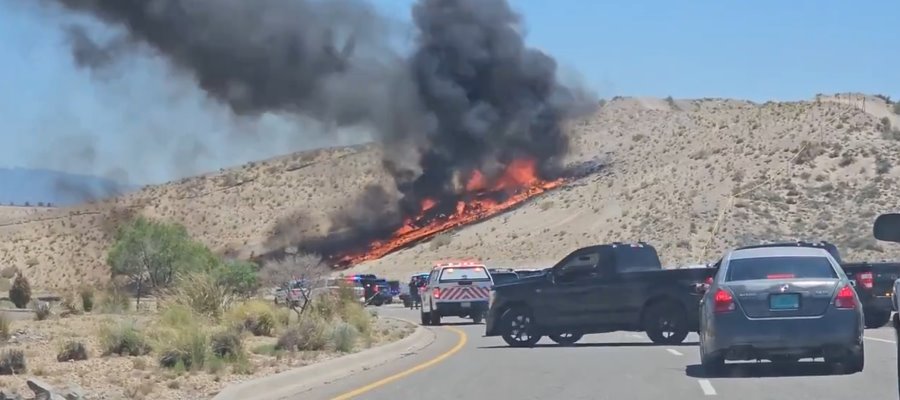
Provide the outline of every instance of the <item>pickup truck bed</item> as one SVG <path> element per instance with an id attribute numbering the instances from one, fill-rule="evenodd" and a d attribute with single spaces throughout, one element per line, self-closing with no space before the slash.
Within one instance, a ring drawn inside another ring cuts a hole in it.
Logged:
<path id="1" fill-rule="evenodd" d="M 866 328 L 880 328 L 889 322 L 893 308 L 892 301 L 894 281 L 900 278 L 900 263 L 888 262 L 861 262 L 857 263 L 841 263 L 842 268 L 849 278 L 855 282 L 855 288 L 862 303 L 865 317 Z"/>

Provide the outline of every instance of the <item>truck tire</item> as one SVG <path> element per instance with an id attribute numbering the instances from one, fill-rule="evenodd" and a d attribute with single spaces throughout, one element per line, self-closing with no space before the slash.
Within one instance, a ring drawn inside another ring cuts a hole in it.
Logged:
<path id="1" fill-rule="evenodd" d="M 848 373 L 855 373 L 862 372 L 864 368 L 865 362 L 864 345 L 861 344 L 859 349 L 856 351 L 852 351 L 850 356 L 843 360 L 844 367 Z"/>
<path id="2" fill-rule="evenodd" d="M 430 313 L 428 313 L 424 312 L 424 308 L 423 306 L 420 310 L 421 325 L 426 326 L 430 325 L 431 323 L 431 317 Z"/>
<path id="3" fill-rule="evenodd" d="M 531 311 L 523 307 L 514 307 L 504 312 L 500 319 L 500 329 L 503 340 L 511 347 L 533 347 L 542 337 L 534 333 L 535 328 L 534 321 Z"/>
<path id="4" fill-rule="evenodd" d="M 556 343 L 565 346 L 569 346 L 574 344 L 580 340 L 584 336 L 579 333 L 565 333 L 559 334 L 549 335 L 549 338 Z"/>
<path id="5" fill-rule="evenodd" d="M 680 304 L 657 302 L 648 306 L 644 313 L 643 322 L 644 330 L 651 341 L 657 344 L 679 344 L 683 342 L 689 332 L 687 324 L 687 317 L 686 312 Z"/>
<path id="6" fill-rule="evenodd" d="M 890 321 L 891 315 L 891 311 L 887 310 L 873 310 L 871 311 L 865 312 L 864 319 L 865 317 L 865 327 L 868 329 L 875 329 L 880 328 L 884 326 Z"/>
<path id="7" fill-rule="evenodd" d="M 703 369 L 704 374 L 708 377 L 714 377 L 720 375 L 724 369 L 725 361 L 723 356 L 719 354 L 710 354 L 712 355 L 701 354 L 701 366 Z"/>
<path id="8" fill-rule="evenodd" d="M 430 314 L 430 325 L 434 325 L 437 326 L 441 325 L 441 317 L 442 317 L 432 306 L 432 311 L 428 314 Z"/>
<path id="9" fill-rule="evenodd" d="M 476 311 L 472 312 L 471 317 L 473 321 L 474 324 L 479 324 L 482 322 L 483 318 L 484 312 L 480 311 Z"/>

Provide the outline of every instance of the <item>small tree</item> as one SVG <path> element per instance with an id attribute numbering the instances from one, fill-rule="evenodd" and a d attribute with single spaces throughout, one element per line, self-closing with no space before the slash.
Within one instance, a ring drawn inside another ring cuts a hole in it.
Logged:
<path id="1" fill-rule="evenodd" d="M 311 300 L 311 292 L 329 272 L 329 268 L 323 263 L 320 256 L 313 254 L 299 253 L 296 248 L 286 250 L 287 255 L 283 259 L 266 262 L 259 273 L 261 283 L 271 286 L 283 287 L 293 280 L 301 282 L 300 298 L 297 305 L 291 301 L 287 303 L 298 316 L 302 316 Z"/>
<path id="2" fill-rule="evenodd" d="M 153 221 L 140 216 L 121 228 L 106 260 L 111 267 L 113 276 L 126 275 L 136 286 L 138 302 L 146 290 L 166 287 L 173 283 L 177 273 L 195 269 L 211 271 L 219 262 L 207 247 L 191 240 L 184 226 Z"/>
<path id="3" fill-rule="evenodd" d="M 20 273 L 18 273 L 9 291 L 10 302 L 11 300 L 17 308 L 22 309 L 26 308 L 31 299 L 31 295 L 32 295 L 29 281 Z"/>
<path id="4" fill-rule="evenodd" d="M 259 286 L 259 279 L 257 275 L 259 269 L 256 263 L 237 260 L 229 260 L 219 264 L 213 272 L 219 284 L 225 287 L 235 295 L 245 297 L 253 295 Z"/>

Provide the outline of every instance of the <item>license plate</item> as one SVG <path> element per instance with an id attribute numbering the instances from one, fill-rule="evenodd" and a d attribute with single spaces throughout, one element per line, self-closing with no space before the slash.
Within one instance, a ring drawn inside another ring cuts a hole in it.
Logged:
<path id="1" fill-rule="evenodd" d="M 791 310 L 798 309 L 799 307 L 800 298 L 799 294 L 776 294 L 771 296 L 769 300 L 770 305 L 770 309 L 775 310 Z"/>
<path id="2" fill-rule="evenodd" d="M 471 303 L 469 302 L 462 302 L 461 305 L 462 308 L 467 308 L 471 307 Z"/>

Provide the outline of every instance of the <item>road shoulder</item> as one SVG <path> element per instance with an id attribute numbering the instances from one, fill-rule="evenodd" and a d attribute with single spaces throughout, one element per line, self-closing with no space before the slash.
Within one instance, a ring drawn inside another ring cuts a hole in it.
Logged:
<path id="1" fill-rule="evenodd" d="M 300 394 L 342 379 L 418 353 L 435 342 L 436 334 L 418 325 L 414 332 L 401 340 L 337 358 L 229 386 L 216 395 L 212 400 L 274 400 L 292 398 Z M 396 319 L 409 323 L 413 322 L 402 318 L 384 317 Z"/>

